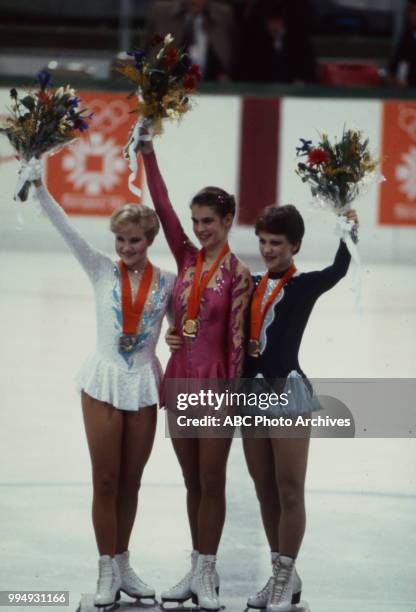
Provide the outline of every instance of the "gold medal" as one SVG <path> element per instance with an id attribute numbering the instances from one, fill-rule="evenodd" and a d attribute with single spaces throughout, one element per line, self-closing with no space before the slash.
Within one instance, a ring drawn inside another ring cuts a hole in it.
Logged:
<path id="1" fill-rule="evenodd" d="M 223 258 L 229 251 L 229 245 L 226 243 L 219 254 L 216 260 L 209 270 L 201 280 L 202 269 L 205 258 L 204 250 L 199 251 L 197 255 L 194 274 L 186 311 L 186 318 L 183 325 L 183 335 L 192 338 L 196 338 L 198 331 L 198 323 L 197 319 L 200 309 L 202 296 L 210 280 L 218 268 L 220 263 Z"/>
<path id="2" fill-rule="evenodd" d="M 249 342 L 249 346 L 248 351 L 249 355 L 253 357 L 259 357 L 260 353 L 260 346 L 259 341 L 251 339 Z"/>
<path id="3" fill-rule="evenodd" d="M 183 335 L 187 337 L 194 338 L 196 337 L 198 329 L 198 323 L 196 319 L 186 319 L 183 325 Z"/>

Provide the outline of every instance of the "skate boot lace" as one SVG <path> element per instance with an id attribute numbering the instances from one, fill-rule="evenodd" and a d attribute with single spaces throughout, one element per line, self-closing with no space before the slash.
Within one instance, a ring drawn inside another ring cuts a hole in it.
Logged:
<path id="1" fill-rule="evenodd" d="M 274 577 L 272 580 L 271 590 L 269 604 L 277 604 L 281 602 L 284 595 L 285 595 L 289 580 L 292 568 L 291 566 L 285 566 L 281 564 L 276 564 L 273 569 Z"/>
<path id="2" fill-rule="evenodd" d="M 105 588 L 111 588 L 113 581 L 114 576 L 113 575 L 113 570 L 111 564 L 105 564 L 100 567 L 99 575 L 97 583 L 98 590 Z"/>
<path id="3" fill-rule="evenodd" d="M 215 599 L 217 595 L 216 596 L 215 583 L 215 562 L 211 561 L 206 561 L 201 569 L 199 578 L 203 588 L 205 595 L 210 599 Z"/>

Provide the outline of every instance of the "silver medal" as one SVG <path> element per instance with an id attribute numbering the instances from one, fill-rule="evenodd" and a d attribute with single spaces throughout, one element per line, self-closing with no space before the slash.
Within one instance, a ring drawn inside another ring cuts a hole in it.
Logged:
<path id="1" fill-rule="evenodd" d="M 139 339 L 137 334 L 121 334 L 119 338 L 119 347 L 120 351 L 128 353 L 132 352 L 138 344 Z"/>

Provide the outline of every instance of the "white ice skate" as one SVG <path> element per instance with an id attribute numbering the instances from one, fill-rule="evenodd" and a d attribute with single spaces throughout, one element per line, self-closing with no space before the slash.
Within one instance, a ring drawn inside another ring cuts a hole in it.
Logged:
<path id="1" fill-rule="evenodd" d="M 221 605 L 218 598 L 219 592 L 219 576 L 215 569 L 216 559 L 216 555 L 203 555 L 199 554 L 197 565 L 192 583 L 192 602 L 198 606 L 200 611 L 216 611 L 221 609 Z"/>
<path id="2" fill-rule="evenodd" d="M 129 550 L 123 553 L 115 555 L 115 560 L 120 572 L 121 585 L 119 590 L 131 597 L 137 599 L 141 604 L 143 600 L 153 600 L 145 603 L 156 604 L 155 593 L 155 589 L 143 582 L 135 572 L 130 565 L 129 554 Z"/>
<path id="3" fill-rule="evenodd" d="M 173 603 L 182 604 L 182 606 L 177 608 L 178 610 L 183 609 L 183 604 L 192 597 L 192 591 L 191 586 L 193 577 L 196 569 L 198 557 L 198 551 L 194 550 L 191 555 L 191 569 L 178 583 L 169 589 L 162 592 L 161 594 L 162 606 L 161 604 L 162 609 L 167 609 L 164 603 Z"/>
<path id="4" fill-rule="evenodd" d="M 116 598 L 121 585 L 120 573 L 116 561 L 108 555 L 102 555 L 99 559 L 99 575 L 97 583 L 97 588 L 93 602 L 95 607 L 100 608 L 100 610 L 113 610 L 117 608 Z"/>
<path id="5" fill-rule="evenodd" d="M 266 612 L 291 612 L 293 609 L 292 598 L 294 590 L 295 568 L 295 560 L 289 557 L 284 556 L 280 556 L 278 560 L 274 565 L 273 570 L 273 577 L 266 608 Z"/>
<path id="6" fill-rule="evenodd" d="M 249 597 L 247 601 L 247 607 L 255 609 L 264 610 L 267 605 L 271 589 L 272 584 L 275 576 L 271 576 L 265 586 L 253 596 Z M 292 598 L 291 602 L 292 606 L 298 604 L 301 598 L 302 583 L 300 578 L 295 568 L 294 573 L 294 582 Z"/>

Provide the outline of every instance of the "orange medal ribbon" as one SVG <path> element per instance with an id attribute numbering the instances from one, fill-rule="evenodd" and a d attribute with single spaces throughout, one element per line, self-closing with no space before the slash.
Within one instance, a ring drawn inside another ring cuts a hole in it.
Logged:
<path id="1" fill-rule="evenodd" d="M 252 300 L 251 309 L 250 336 L 249 349 L 248 351 L 251 356 L 258 357 L 260 353 L 260 348 L 259 339 L 262 325 L 268 310 L 279 293 L 282 288 L 295 273 L 297 269 L 293 263 L 290 267 L 279 281 L 276 286 L 270 294 L 263 307 L 262 305 L 263 299 L 269 278 L 269 273 L 266 273 L 262 278 L 255 292 Z"/>
<path id="2" fill-rule="evenodd" d="M 138 289 L 136 297 L 133 304 L 131 286 L 127 268 L 124 263 L 120 260 L 119 265 L 121 273 L 122 303 L 123 334 L 136 334 L 138 325 L 143 311 L 152 282 L 153 272 L 153 265 L 148 261 L 145 267 Z"/>
<path id="3" fill-rule="evenodd" d="M 200 306 L 203 293 L 209 282 L 216 271 L 222 259 L 230 250 L 228 243 L 226 243 L 214 263 L 200 282 L 201 273 L 205 257 L 204 250 L 202 249 L 198 252 L 192 285 L 188 301 L 186 317 L 183 327 L 183 332 L 185 336 L 191 337 L 195 337 L 198 329 L 197 317 L 200 309 Z"/>

